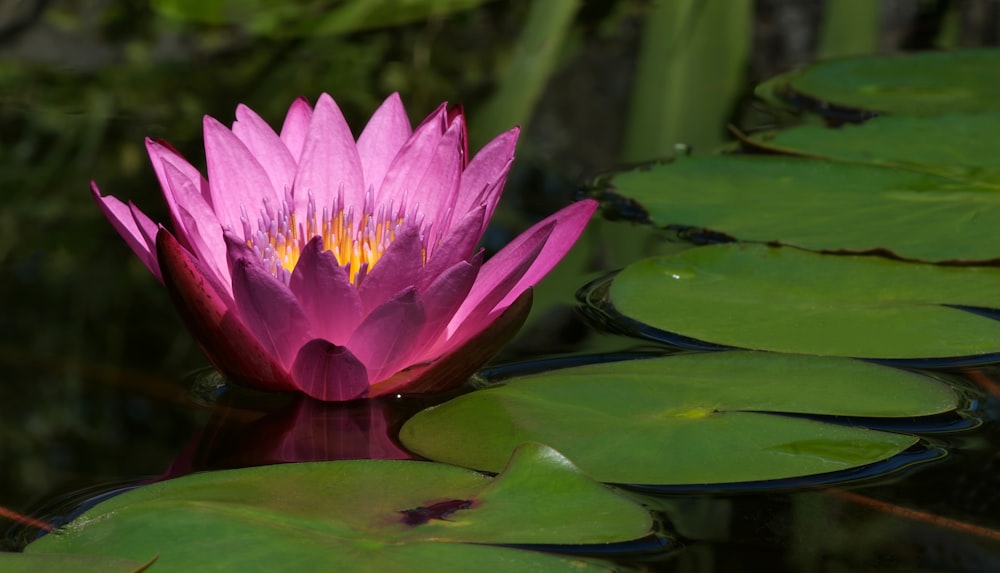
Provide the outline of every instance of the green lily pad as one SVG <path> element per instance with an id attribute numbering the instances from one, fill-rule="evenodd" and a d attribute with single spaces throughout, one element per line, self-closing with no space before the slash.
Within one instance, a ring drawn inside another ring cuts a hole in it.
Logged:
<path id="1" fill-rule="evenodd" d="M 480 570 L 555 571 L 604 571 L 612 568 L 602 562 L 482 544 L 602 544 L 638 539 L 651 533 L 652 522 L 648 511 L 584 476 L 564 456 L 541 444 L 526 444 L 517 450 L 504 472 L 495 479 L 454 467 L 424 462 L 394 461 L 355 461 L 291 464 L 196 474 L 136 489 L 96 506 L 70 524 L 28 546 L 26 552 L 117 556 L 132 559 L 159 552 L 156 571 L 195 571 L 210 559 L 216 571 L 461 571 Z"/>
<path id="2" fill-rule="evenodd" d="M 936 115 L 957 111 L 977 112 L 997 109 L 1000 92 L 1000 50 L 980 49 L 946 52 L 924 52 L 910 55 L 848 58 L 821 62 L 786 76 L 786 85 L 791 94 L 798 94 L 835 106 L 904 115 Z"/>
<path id="3" fill-rule="evenodd" d="M 890 458 L 918 442 L 914 436 L 843 425 L 775 413 L 801 413 L 827 415 L 901 417 L 933 415 L 955 409 L 958 398 L 950 388 L 930 378 L 896 369 L 847 359 L 733 351 L 686 355 L 583 366 L 516 379 L 503 386 L 474 392 L 417 414 L 403 426 L 400 438 L 407 447 L 431 459 L 483 470 L 498 471 L 513 448 L 523 440 L 540 440 L 557 447 L 592 477 L 605 482 L 654 485 L 716 484 L 789 478 L 855 468 Z"/>
<path id="4" fill-rule="evenodd" d="M 155 558 L 145 562 L 113 557 L 86 555 L 43 554 L 32 554 L 0 552 L 0 569 L 6 573 L 37 573 L 41 571 L 71 571 L 75 573 L 140 573 L 147 570 L 155 562 Z"/>
<path id="5" fill-rule="evenodd" d="M 695 156 L 645 169 L 619 173 L 607 180 L 607 188 L 641 206 L 655 225 L 705 228 L 742 240 L 784 243 L 814 250 L 854 252 L 888 251 L 902 258 L 931 261 L 994 262 L 1000 259 L 1000 244 L 996 240 L 996 229 L 1000 227 L 1000 193 L 988 192 L 947 178 L 889 168 L 788 157 L 754 156 Z"/>
<path id="6" fill-rule="evenodd" d="M 954 114 L 932 117 L 887 116 L 872 119 L 861 125 L 846 124 L 836 129 L 814 126 L 805 126 L 754 136 L 744 141 L 752 145 L 779 152 L 913 170 L 956 179 L 973 186 L 994 190 L 1000 187 L 1000 157 L 992 144 L 1000 130 L 1000 112 L 979 114 Z"/>
<path id="7" fill-rule="evenodd" d="M 645 259 L 629 265 L 613 279 L 610 289 L 610 303 L 616 312 L 659 330 L 721 345 L 773 351 L 883 359 L 905 359 L 971 357 L 1000 352 L 1000 321 L 947 305 L 1000 309 L 1000 268 L 927 265 L 874 257 L 824 255 L 795 249 L 757 245 L 725 244 L 690 249 L 675 255 Z"/>

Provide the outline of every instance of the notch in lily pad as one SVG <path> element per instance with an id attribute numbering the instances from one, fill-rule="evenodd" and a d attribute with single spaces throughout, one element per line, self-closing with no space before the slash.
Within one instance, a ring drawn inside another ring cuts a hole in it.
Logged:
<path id="1" fill-rule="evenodd" d="M 929 376 L 850 359 L 732 351 L 682 355 L 583 366 L 513 379 L 502 386 L 474 392 L 416 414 L 402 428 L 401 439 L 407 447 L 431 459 L 487 471 L 499 471 L 511 451 L 523 440 L 544 441 L 561 451 L 593 478 L 611 483 L 707 489 L 740 489 L 739 484 L 768 482 L 781 488 L 779 480 L 820 475 L 843 479 L 857 477 L 859 470 L 899 467 L 889 460 L 913 448 L 923 450 L 916 435 L 865 428 L 865 418 L 889 428 L 894 418 L 906 423 L 955 411 L 960 398 L 951 387 Z M 849 424 L 833 423 L 848 417 Z"/>
<path id="2" fill-rule="evenodd" d="M 459 571 L 499 569 L 533 571 L 610 571 L 614 567 L 601 561 L 498 546 L 503 545 L 564 545 L 613 544 L 645 538 L 653 532 L 652 518 L 644 508 L 580 473 L 565 457 L 547 446 L 531 442 L 518 448 L 501 474 L 494 478 L 460 468 L 427 462 L 370 460 L 290 464 L 196 474 L 136 489 L 96 506 L 70 524 L 28 546 L 25 552 L 116 556 L 131 559 L 158 553 L 157 571 L 195 571 L 208 560 L 220 571 L 266 571 L 293 568 L 302 570 Z"/>

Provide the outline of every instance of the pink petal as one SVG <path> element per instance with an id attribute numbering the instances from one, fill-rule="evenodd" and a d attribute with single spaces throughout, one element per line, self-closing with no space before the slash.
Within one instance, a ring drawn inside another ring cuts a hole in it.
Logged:
<path id="1" fill-rule="evenodd" d="M 420 295 L 424 305 L 425 313 L 427 318 L 420 336 L 422 343 L 414 352 L 420 354 L 432 347 L 451 320 L 454 314 L 461 306 L 476 280 L 481 264 L 481 257 L 477 257 L 471 262 L 461 261 L 437 277 Z"/>
<path id="2" fill-rule="evenodd" d="M 242 320 L 264 348 L 288 368 L 291 364 L 300 347 L 312 337 L 309 322 L 297 300 L 288 287 L 252 260 L 237 255 L 238 250 L 230 249 L 230 258 L 234 299 Z"/>
<path id="3" fill-rule="evenodd" d="M 163 274 L 163 281 L 190 332 L 214 366 L 230 379 L 249 386 L 265 390 L 291 391 L 296 387 L 275 356 L 264 350 L 242 322 L 229 307 L 231 303 L 196 260 L 191 258 L 169 232 L 161 228 L 156 238 L 157 254 Z"/>
<path id="4" fill-rule="evenodd" d="M 158 179 L 170 212 L 172 221 L 178 234 L 184 235 L 184 230 L 178 226 L 179 222 L 179 205 L 184 204 L 185 199 L 177 197 L 173 190 L 183 179 L 191 189 L 196 189 L 202 203 L 206 205 L 211 211 L 210 196 L 202 193 L 207 187 L 207 183 L 198 170 L 166 143 L 146 138 L 145 143 L 150 160 Z M 167 170 L 168 165 L 173 173 L 168 177 Z M 178 237 L 184 245 L 185 237 Z"/>
<path id="5" fill-rule="evenodd" d="M 396 206 L 400 204 L 400 200 L 416 192 L 415 183 L 421 180 L 437 150 L 438 144 L 445 130 L 445 104 L 442 104 L 419 126 L 399 151 L 389 167 L 381 185 L 374 198 L 377 204 L 393 202 Z M 406 205 L 413 207 L 413 200 L 408 200 Z"/>
<path id="6" fill-rule="evenodd" d="M 506 178 L 512 163 L 520 129 L 515 128 L 496 137 L 479 151 L 462 174 L 461 187 L 455 205 L 455 213 L 467 212 L 480 203 L 485 203 L 487 207 L 486 222 L 490 220 L 500 197 Z"/>
<path id="7" fill-rule="evenodd" d="M 400 293 L 373 310 L 362 322 L 351 337 L 347 345 L 358 358 L 366 365 L 370 381 L 376 381 L 391 375 L 412 360 L 411 349 L 419 343 L 419 335 L 425 321 L 425 314 L 422 303 L 414 289 L 410 288 Z"/>
<path id="8" fill-rule="evenodd" d="M 313 111 L 306 98 L 298 97 L 291 105 L 286 115 L 280 134 L 280 138 L 286 146 L 293 159 L 299 162 L 311 121 Z"/>
<path id="9" fill-rule="evenodd" d="M 455 314 L 448 328 L 448 334 L 450 338 L 461 324 L 469 319 L 478 320 L 494 309 L 500 301 L 504 299 L 530 268 L 534 261 L 542 251 L 545 243 L 554 230 L 555 223 L 550 221 L 542 226 L 536 226 L 523 233 L 491 258 L 480 269 L 477 280 L 460 308 Z"/>
<path id="10" fill-rule="evenodd" d="M 390 378 L 372 385 L 368 394 L 373 397 L 394 393 L 420 393 L 441 392 L 463 385 L 472 374 L 493 357 L 518 331 L 527 317 L 532 303 L 532 290 L 528 289 L 490 323 L 483 325 L 479 331 L 464 340 L 461 346 L 452 349 L 446 354 L 430 362 L 416 365 L 399 372 Z"/>
<path id="11" fill-rule="evenodd" d="M 378 262 L 368 271 L 357 290 L 362 304 L 362 312 L 367 315 L 371 310 L 413 283 L 422 266 L 422 245 L 417 226 L 405 227 L 399 236 L 391 243 Z"/>
<path id="12" fill-rule="evenodd" d="M 439 141 L 436 152 L 428 164 L 423 177 L 413 189 L 410 200 L 420 206 L 420 212 L 425 218 L 424 227 L 430 230 L 426 239 L 429 244 L 433 244 L 446 233 L 452 217 L 456 196 L 459 192 L 464 159 L 461 151 L 463 144 L 461 140 L 464 134 L 464 124 L 459 117 L 448 129 Z"/>
<path id="13" fill-rule="evenodd" d="M 330 96 L 324 93 L 320 97 L 315 107 L 300 159 L 293 191 L 297 212 L 305 213 L 309 195 L 314 196 L 316 208 L 319 212 L 332 206 L 336 197 L 342 192 L 345 205 L 362 205 L 365 191 L 361 163 L 353 136 L 340 110 Z"/>
<path id="14" fill-rule="evenodd" d="M 482 205 L 463 216 L 450 230 L 440 243 L 434 246 L 426 265 L 420 272 L 416 282 L 419 291 L 423 292 L 429 282 L 437 278 L 440 274 L 460 261 L 468 259 L 482 235 L 486 207 Z"/>
<path id="15" fill-rule="evenodd" d="M 92 195 L 105 216 L 129 247 L 157 279 L 162 281 L 160 269 L 153 251 L 155 245 L 149 242 L 147 237 L 156 233 L 156 224 L 139 210 L 123 203 L 113 196 L 102 196 L 96 184 L 91 182 Z"/>
<path id="16" fill-rule="evenodd" d="M 324 339 L 313 339 L 308 342 L 298 351 L 291 370 L 293 378 L 300 389 L 312 398 L 327 401 L 345 401 L 364 397 L 368 391 L 368 377 L 365 366 L 345 347 L 336 345 Z"/>
<path id="17" fill-rule="evenodd" d="M 336 344 L 345 343 L 362 318 L 361 302 L 357 290 L 350 282 L 347 271 L 339 265 L 331 252 L 323 250 L 322 238 L 316 237 L 306 245 L 291 275 L 289 287 L 299 301 L 306 316 L 310 318 L 313 332 L 318 336 Z"/>
<path id="18" fill-rule="evenodd" d="M 518 283 L 511 289 L 510 294 L 497 305 L 498 309 L 508 305 L 526 289 L 538 283 L 566 254 L 576 242 L 598 207 L 598 203 L 591 199 L 586 199 L 567 206 L 537 224 L 517 238 L 514 242 L 526 235 L 533 229 L 540 228 L 554 221 L 555 227 L 528 271 L 524 274 Z M 493 258 L 484 265 L 484 271 L 493 272 L 494 268 L 487 269 Z"/>
<path id="19" fill-rule="evenodd" d="M 201 195 L 200 190 L 171 163 L 164 161 L 161 165 L 162 178 L 167 182 L 164 187 L 165 195 L 172 197 L 174 213 L 175 228 L 180 230 L 183 237 L 182 244 L 194 253 L 197 259 L 212 269 L 217 279 L 225 284 L 229 282 L 228 264 L 226 258 L 226 246 L 223 237 L 223 227 L 212 209 Z"/>
<path id="20" fill-rule="evenodd" d="M 373 115 L 357 140 L 357 147 L 364 175 L 365 191 L 371 189 L 376 191 L 380 189 L 387 170 L 395 157 L 412 133 L 410 123 L 398 93 L 392 93 L 382 104 Z"/>
<path id="21" fill-rule="evenodd" d="M 232 131 L 245 145 L 265 170 L 278 196 L 283 197 L 286 192 L 290 192 L 297 169 L 296 162 L 286 145 L 264 120 L 247 106 L 241 104 L 237 107 L 236 114 L 237 121 L 233 125 Z"/>
<path id="22" fill-rule="evenodd" d="M 210 183 L 214 210 L 222 226 L 234 229 L 242 229 L 241 221 L 243 208 L 253 222 L 267 201 L 276 206 L 284 198 L 278 195 L 272 182 L 264 169 L 246 146 L 229 130 L 213 118 L 206 116 L 204 120 L 204 134 L 208 176 Z"/>

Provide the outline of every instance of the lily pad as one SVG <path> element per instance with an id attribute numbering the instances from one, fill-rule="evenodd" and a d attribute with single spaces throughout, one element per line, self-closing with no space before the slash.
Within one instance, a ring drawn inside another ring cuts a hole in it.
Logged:
<path id="1" fill-rule="evenodd" d="M 953 390 L 933 379 L 897 369 L 846 359 L 733 351 L 686 355 L 576 367 L 512 380 L 505 385 L 468 394 L 419 413 L 403 426 L 400 438 L 407 447 L 431 459 L 488 471 L 498 471 L 513 448 L 523 440 L 540 440 L 557 447 L 592 477 L 606 482 L 653 485 L 716 484 L 779 479 L 847 470 L 885 460 L 916 444 L 915 436 L 843 425 L 776 413 L 851 416 L 907 417 L 933 415 L 955 409 L 958 400 Z"/>
<path id="2" fill-rule="evenodd" d="M 31 554 L 0 552 L 0 569 L 6 573 L 36 573 L 40 571 L 71 571 L 75 573 L 140 573 L 147 570 L 155 562 L 155 558 L 144 562 L 134 560 L 112 557 L 84 555 L 44 554 Z"/>
<path id="3" fill-rule="evenodd" d="M 723 244 L 690 249 L 675 255 L 645 259 L 630 265 L 614 278 L 610 288 L 610 303 L 615 311 L 655 329 L 719 345 L 785 352 L 883 359 L 907 359 L 968 357 L 997 358 L 990 354 L 1000 352 L 1000 321 L 955 306 L 1000 310 L 1000 268 L 948 266 L 904 262 L 879 257 L 826 255 L 790 248 L 759 245 Z"/>
<path id="4" fill-rule="evenodd" d="M 643 508 L 582 475 L 559 453 L 541 444 L 526 444 L 517 450 L 504 472 L 495 479 L 454 467 L 424 462 L 372 460 L 292 464 L 196 474 L 136 489 L 94 507 L 68 525 L 28 546 L 26 552 L 101 555 L 135 558 L 159 553 L 156 571 L 194 571 L 211 558 L 215 571 L 327 570 L 360 571 L 465 571 L 476 570 L 559 571 L 606 571 L 612 567 L 601 562 L 483 544 L 603 544 L 638 539 L 651 533 L 651 517 Z"/>
<path id="5" fill-rule="evenodd" d="M 1000 50 L 989 49 L 945 52 L 924 52 L 910 55 L 846 58 L 822 62 L 788 75 L 784 82 L 788 90 L 786 97 L 804 96 L 828 105 L 902 115 L 936 115 L 957 111 L 983 111 L 996 109 L 1000 93 Z"/>
<path id="6" fill-rule="evenodd" d="M 654 225 L 703 228 L 741 240 L 779 242 L 809 249 L 848 252 L 889 251 L 897 257 L 927 261 L 994 262 L 1000 259 L 1000 244 L 996 240 L 996 229 L 1000 227 L 1000 193 L 990 192 L 947 178 L 889 168 L 788 157 L 754 156 L 695 156 L 679 158 L 672 163 L 616 174 L 606 181 L 607 197 L 622 196 L 642 207 Z"/>
<path id="7" fill-rule="evenodd" d="M 971 185 L 993 190 L 1000 188 L 1000 157 L 992 144 L 1000 130 L 1000 112 L 977 114 L 954 114 L 932 117 L 886 116 L 873 119 L 861 125 L 846 124 L 836 129 L 813 126 L 805 126 L 757 135 L 744 140 L 748 144 L 770 150 L 785 153 L 913 170 L 955 179 Z"/>

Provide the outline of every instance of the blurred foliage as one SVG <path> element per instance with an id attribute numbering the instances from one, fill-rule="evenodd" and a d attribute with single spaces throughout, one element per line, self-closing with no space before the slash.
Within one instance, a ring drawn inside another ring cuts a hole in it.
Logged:
<path id="1" fill-rule="evenodd" d="M 166 138 L 196 165 L 202 165 L 201 118 L 205 113 L 228 123 L 238 102 L 247 104 L 276 126 L 293 98 L 331 92 L 356 130 L 389 91 L 399 91 L 416 121 L 444 100 L 465 105 L 480 142 L 513 121 L 523 124 L 522 144 L 498 226 L 491 232 L 488 247 L 501 244 L 517 229 L 570 199 L 576 178 L 614 167 L 619 157 L 648 158 L 679 141 L 722 141 L 725 123 L 744 118 L 743 102 L 754 81 L 814 56 L 816 30 L 786 16 L 808 2 L 745 1 L 734 11 L 708 2 L 699 19 L 682 21 L 664 52 L 648 47 L 668 3 L 637 0 L 606 2 L 486 2 L 479 0 L 364 2 L 359 0 L 268 3 L 217 2 L 116 0 L 28 0 L 0 6 L 0 297 L 0 358 L 4 367 L 0 420 L 0 503 L 22 509 L 54 489 L 161 471 L 205 415 L 186 406 L 182 376 L 205 362 L 184 331 L 165 294 L 128 251 L 88 196 L 87 181 L 96 180 L 103 192 L 132 200 L 155 218 L 165 220 L 165 209 L 142 146 L 144 136 Z M 561 301 L 590 273 L 623 262 L 605 254 L 618 240 L 596 227 L 583 243 L 591 249 L 572 272 L 559 271 Z M 633 85 L 671 118 L 670 138 L 644 149 L 634 126 L 650 119 L 629 105 Z M 953 43 L 982 43 L 989 30 L 971 16 L 983 2 L 948 3 Z M 880 49 L 887 49 L 888 26 L 907 28 L 917 16 L 904 12 L 882 20 Z M 742 63 L 770 45 L 783 45 L 760 66 Z M 808 35 L 798 44 L 776 42 L 790 34 Z M 705 97 L 703 81 L 725 81 Z M 683 58 L 685 75 L 676 70 L 674 58 Z M 538 16 L 544 10 L 562 10 L 558 16 Z M 548 313 L 544 297 L 535 312 Z"/>

